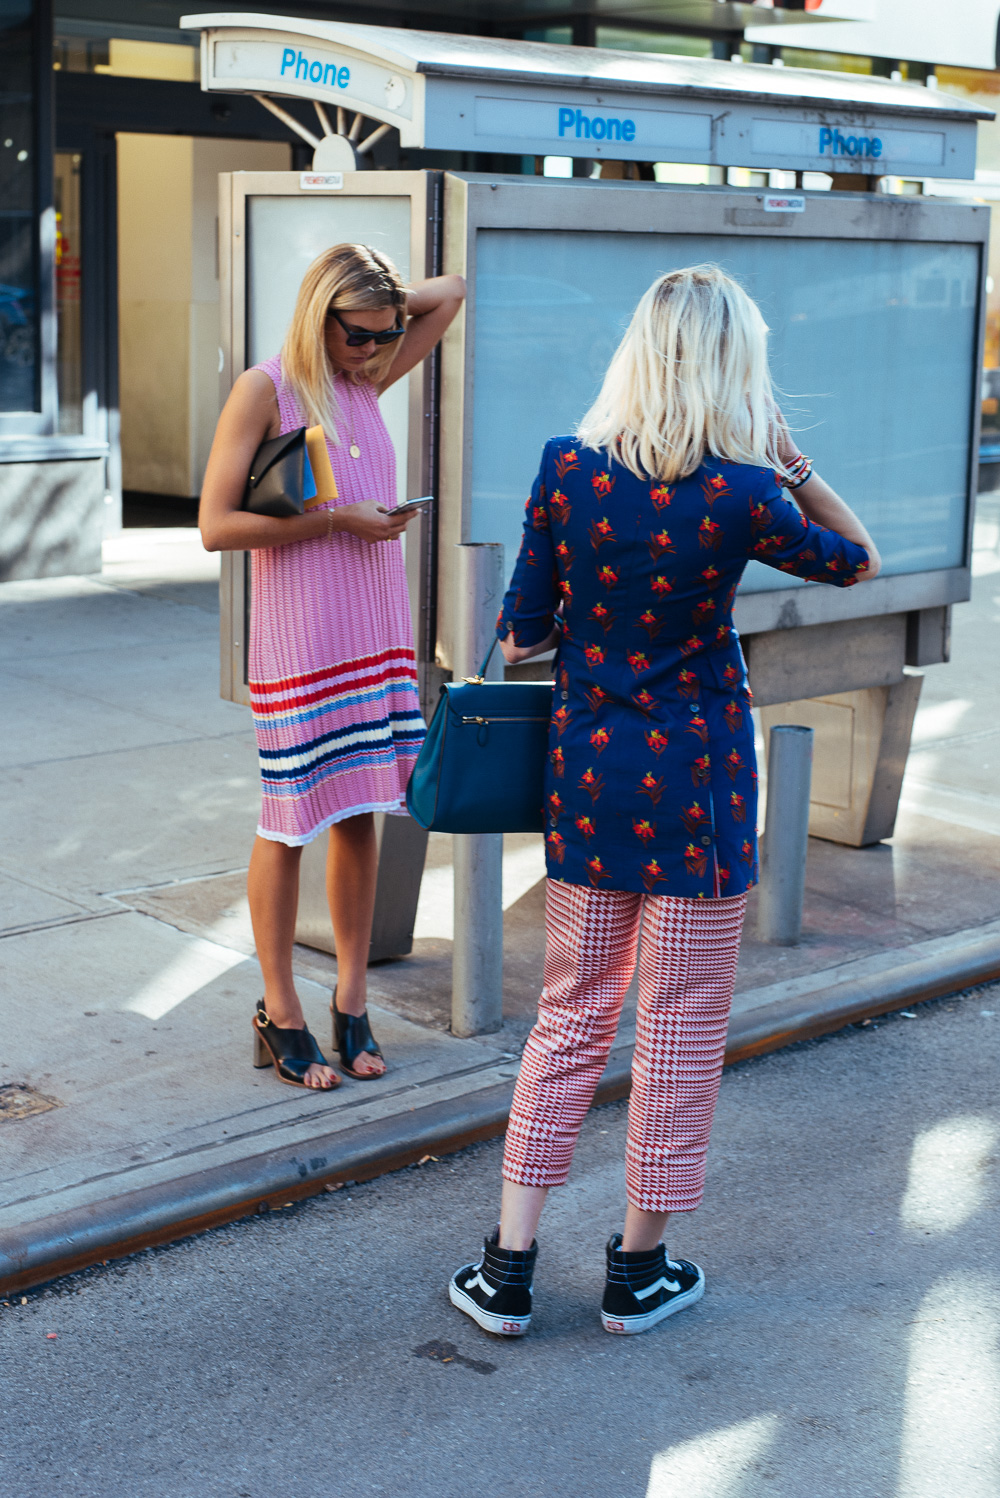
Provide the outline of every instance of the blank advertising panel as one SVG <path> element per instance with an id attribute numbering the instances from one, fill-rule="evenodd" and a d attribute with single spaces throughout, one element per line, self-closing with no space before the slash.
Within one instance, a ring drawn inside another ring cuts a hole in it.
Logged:
<path id="1" fill-rule="evenodd" d="M 290 322 L 302 277 L 311 262 L 321 251 L 342 242 L 363 243 L 382 251 L 392 259 L 406 282 L 410 274 L 410 199 L 405 196 L 253 196 L 247 200 L 247 367 L 278 354 Z M 406 498 L 408 437 L 408 381 L 400 379 L 381 399 L 382 412 L 397 454 L 397 498 Z"/>
<path id="2" fill-rule="evenodd" d="M 638 298 L 657 276 L 672 269 L 711 261 L 736 276 L 759 304 L 771 330 L 771 365 L 783 409 L 801 445 L 820 471 L 860 514 L 881 549 L 886 575 L 934 571 L 963 565 L 978 326 L 979 249 L 977 245 L 868 239 L 767 239 L 749 236 L 479 229 L 476 248 L 474 429 L 470 540 L 504 542 L 508 575 L 516 558 L 525 501 L 547 437 L 570 432 L 590 403 Z M 743 586 L 747 592 L 806 586 L 758 563 L 749 564 Z"/>

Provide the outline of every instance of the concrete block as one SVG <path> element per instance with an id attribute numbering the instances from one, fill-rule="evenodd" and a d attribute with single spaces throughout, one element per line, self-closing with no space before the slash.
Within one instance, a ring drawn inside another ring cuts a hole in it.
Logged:
<path id="1" fill-rule="evenodd" d="M 951 650 L 951 605 L 912 611 L 906 617 L 906 665 L 912 667 L 922 667 L 949 661 Z"/>
<path id="2" fill-rule="evenodd" d="M 104 519 L 104 458 L 89 458 L 60 461 L 0 463 L 0 582 L 100 572 Z"/>
<path id="3" fill-rule="evenodd" d="M 921 675 L 909 675 L 891 685 L 768 706 L 761 713 L 765 736 L 777 723 L 799 724 L 814 729 L 814 754 L 809 835 L 857 847 L 873 844 L 892 835 L 909 749 L 912 727 L 923 679 Z"/>
<path id="4" fill-rule="evenodd" d="M 378 878 L 369 962 L 406 955 L 412 951 L 414 927 L 429 834 L 408 816 L 379 814 L 376 818 L 376 831 L 379 847 Z M 335 955 L 336 949 L 327 902 L 325 873 L 328 836 L 323 834 L 304 847 L 300 870 L 299 907 L 295 937 L 297 942 Z"/>
<path id="5" fill-rule="evenodd" d="M 769 631 L 743 637 L 743 643 L 755 704 L 760 707 L 865 688 L 887 686 L 902 677 L 906 648 L 908 615 L 896 614 L 789 629 Z"/>

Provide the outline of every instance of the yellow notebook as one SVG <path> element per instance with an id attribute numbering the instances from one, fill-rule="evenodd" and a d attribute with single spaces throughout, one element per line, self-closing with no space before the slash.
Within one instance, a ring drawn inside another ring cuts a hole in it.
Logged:
<path id="1" fill-rule="evenodd" d="M 317 489 L 317 495 L 306 502 L 304 507 L 306 511 L 339 497 L 322 426 L 317 425 L 307 429 L 305 435 L 306 448 Z"/>

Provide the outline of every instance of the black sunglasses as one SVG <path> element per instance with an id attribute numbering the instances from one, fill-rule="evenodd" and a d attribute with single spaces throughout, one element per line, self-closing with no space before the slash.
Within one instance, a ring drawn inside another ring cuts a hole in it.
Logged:
<path id="1" fill-rule="evenodd" d="M 327 316 L 332 317 L 339 323 L 346 336 L 347 347 L 359 347 L 373 341 L 377 346 L 385 345 L 394 341 L 405 333 L 405 328 L 399 323 L 393 328 L 383 331 L 372 331 L 355 327 L 345 322 L 333 308 L 328 310 Z"/>

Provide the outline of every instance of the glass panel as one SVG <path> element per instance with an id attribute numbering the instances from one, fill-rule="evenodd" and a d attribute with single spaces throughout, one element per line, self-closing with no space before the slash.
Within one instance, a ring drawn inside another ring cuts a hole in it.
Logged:
<path id="1" fill-rule="evenodd" d="M 56 263 L 58 430 L 62 433 L 76 434 L 82 432 L 81 266 L 80 241 L 80 180 L 81 156 L 58 151 L 55 156 L 54 186 L 57 226 Z"/>
<path id="2" fill-rule="evenodd" d="M 312 260 L 324 249 L 342 242 L 365 243 L 391 257 L 405 281 L 409 278 L 410 206 L 409 197 L 256 197 L 248 199 L 247 312 L 247 366 L 278 354 L 291 318 L 301 279 Z M 406 498 L 408 437 L 408 381 L 402 378 L 383 395 L 380 406 L 397 454 L 397 492 L 400 499 Z"/>
<path id="3" fill-rule="evenodd" d="M 599 26 L 596 30 L 596 46 L 603 48 L 709 58 L 712 54 L 712 41 L 706 37 Z"/>
<path id="4" fill-rule="evenodd" d="M 37 410 L 37 286 L 34 134 L 34 55 L 31 0 L 0 0 L 0 56 L 4 60 L 0 77 L 0 412 Z"/>
<path id="5" fill-rule="evenodd" d="M 555 45 L 571 45 L 573 38 L 572 28 L 567 26 L 538 29 L 528 29 L 523 32 L 524 40 L 542 42 Z"/>
<path id="6" fill-rule="evenodd" d="M 508 573 L 514 564 L 525 500 L 547 437 L 569 432 L 592 400 L 637 299 L 657 275 L 672 268 L 713 261 L 737 276 L 758 301 L 772 330 L 771 365 L 779 388 L 798 396 L 782 398 L 786 414 L 818 468 L 859 512 L 877 540 L 887 573 L 911 573 L 959 565 L 963 560 L 967 481 L 976 340 L 979 254 L 977 246 L 866 241 L 780 241 L 731 237 L 491 230 L 477 235 L 472 540 L 504 542 Z M 803 585 L 755 562 L 747 570 L 744 586 L 753 591 Z"/>

